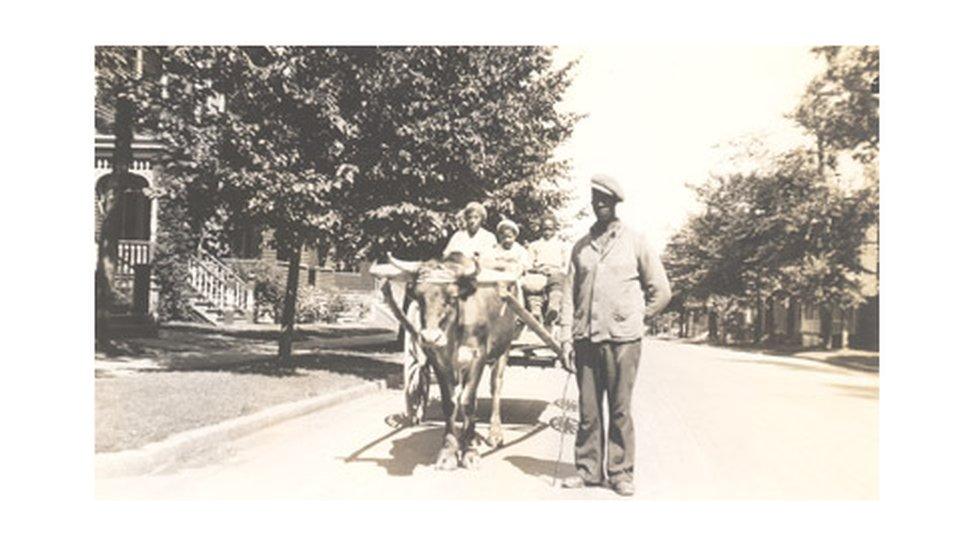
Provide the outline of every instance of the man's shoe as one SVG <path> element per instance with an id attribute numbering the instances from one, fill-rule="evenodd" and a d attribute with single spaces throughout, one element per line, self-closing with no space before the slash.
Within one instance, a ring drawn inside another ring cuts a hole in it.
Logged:
<path id="1" fill-rule="evenodd" d="M 619 481 L 612 484 L 612 486 L 614 491 L 620 496 L 629 497 L 635 495 L 635 488 L 633 483 L 629 481 Z"/>
<path id="2" fill-rule="evenodd" d="M 572 489 L 577 489 L 585 487 L 601 486 L 605 483 L 599 482 L 595 483 L 586 481 L 581 477 L 577 475 L 566 478 L 562 480 L 561 485 L 563 488 Z"/>

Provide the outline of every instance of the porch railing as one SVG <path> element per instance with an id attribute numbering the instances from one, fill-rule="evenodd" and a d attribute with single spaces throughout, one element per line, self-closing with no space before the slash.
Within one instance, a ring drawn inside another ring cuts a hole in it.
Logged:
<path id="1" fill-rule="evenodd" d="M 126 240 L 120 239 L 118 242 L 118 260 L 116 270 L 116 274 L 124 276 L 132 276 L 134 273 L 134 267 L 140 265 L 146 265 L 151 263 L 152 259 L 152 242 L 145 240 Z"/>

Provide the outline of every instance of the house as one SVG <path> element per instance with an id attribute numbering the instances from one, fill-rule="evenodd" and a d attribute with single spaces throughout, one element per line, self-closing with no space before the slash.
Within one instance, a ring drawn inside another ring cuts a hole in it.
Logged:
<path id="1" fill-rule="evenodd" d="M 113 310 L 114 317 L 123 323 L 153 324 L 157 321 L 160 284 L 152 269 L 158 234 L 160 202 L 153 191 L 158 190 L 161 173 L 160 161 L 165 148 L 159 141 L 147 136 L 135 135 L 132 144 L 132 160 L 129 166 L 129 176 L 123 186 L 119 200 L 120 216 L 114 289 L 124 297 L 123 310 Z M 254 310 L 253 282 L 241 277 L 233 265 L 266 260 L 276 264 L 283 275 L 287 269 L 285 258 L 269 244 L 269 233 L 248 227 L 235 232 L 230 244 L 231 252 L 228 257 L 217 257 L 203 250 L 189 260 L 190 286 L 195 295 L 190 305 L 199 319 L 211 323 L 252 317 Z M 366 294 L 373 294 L 377 282 L 365 272 L 336 272 L 335 265 L 325 260 L 324 250 L 309 246 L 302 250 L 300 286 L 334 289 L 351 294 L 354 299 L 367 300 Z M 96 134 L 94 143 L 96 242 L 105 216 L 104 194 L 112 169 L 115 141 L 112 135 Z"/>

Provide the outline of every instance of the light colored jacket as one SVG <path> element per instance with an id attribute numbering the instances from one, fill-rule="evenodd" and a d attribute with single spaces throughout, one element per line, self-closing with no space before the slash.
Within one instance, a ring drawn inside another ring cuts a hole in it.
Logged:
<path id="1" fill-rule="evenodd" d="M 548 273 L 550 271 L 561 273 L 565 272 L 568 264 L 569 254 L 568 245 L 556 237 L 549 239 L 541 239 L 534 241 L 529 244 L 528 248 L 533 260 L 533 264 L 532 268 Z"/>
<path id="2" fill-rule="evenodd" d="M 528 251 L 519 242 L 514 242 L 511 248 L 507 250 L 502 247 L 501 243 L 496 244 L 493 248 L 490 256 L 487 257 L 485 263 L 496 269 L 514 273 L 520 277 L 529 269 L 532 267 L 532 260 Z"/>
<path id="3" fill-rule="evenodd" d="M 564 293 L 561 309 L 559 338 L 562 343 L 571 340 L 589 339 L 593 342 L 610 341 L 624 342 L 640 339 L 644 332 L 644 319 L 658 314 L 665 308 L 671 297 L 670 285 L 659 255 L 646 243 L 646 238 L 615 220 L 607 228 L 605 245 L 601 249 L 591 230 L 573 246 L 568 270 L 567 287 L 571 290 Z"/>
<path id="4" fill-rule="evenodd" d="M 479 257 L 483 259 L 491 254 L 493 249 L 497 242 L 496 235 L 480 227 L 473 237 L 469 234 L 467 230 L 463 229 L 456 231 L 449 241 L 443 253 L 444 258 L 454 251 L 460 252 L 467 257 L 472 258 Z"/>

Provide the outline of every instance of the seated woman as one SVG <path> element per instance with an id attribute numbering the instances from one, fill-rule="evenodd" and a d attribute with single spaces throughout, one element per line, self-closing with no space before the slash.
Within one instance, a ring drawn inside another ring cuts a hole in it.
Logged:
<path id="1" fill-rule="evenodd" d="M 482 259 L 491 254 L 497 240 L 494 234 L 482 228 L 483 223 L 487 216 L 486 208 L 481 204 L 476 202 L 469 202 L 462 212 L 464 217 L 464 227 L 453 234 L 442 254 L 444 258 L 455 252 L 459 252 L 466 257 L 477 259 Z"/>

